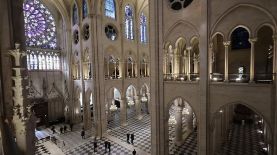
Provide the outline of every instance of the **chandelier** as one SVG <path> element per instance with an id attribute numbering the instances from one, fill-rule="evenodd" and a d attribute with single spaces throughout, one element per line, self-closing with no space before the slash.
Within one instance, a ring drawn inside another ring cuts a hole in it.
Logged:
<path id="1" fill-rule="evenodd" d="M 170 116 L 168 123 L 171 125 L 176 125 L 177 123 L 177 122 L 174 116 Z"/>
<path id="2" fill-rule="evenodd" d="M 189 110 L 187 108 L 183 108 L 182 113 L 184 115 L 189 115 Z"/>
<path id="3" fill-rule="evenodd" d="M 114 105 L 114 101 L 113 101 L 111 106 L 110 107 L 110 111 L 112 112 L 117 110 L 117 108 L 115 104 Z"/>
<path id="4" fill-rule="evenodd" d="M 135 104 L 133 100 L 131 98 L 128 102 L 128 106 L 133 106 Z"/>
<path id="5" fill-rule="evenodd" d="M 143 96 L 141 99 L 141 102 L 147 102 L 148 101 L 147 97 Z"/>

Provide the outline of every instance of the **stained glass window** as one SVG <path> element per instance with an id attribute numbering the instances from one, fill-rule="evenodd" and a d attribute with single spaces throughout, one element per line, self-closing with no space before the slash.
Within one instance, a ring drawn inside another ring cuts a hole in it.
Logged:
<path id="1" fill-rule="evenodd" d="M 88 15 L 88 8 L 87 1 L 85 0 L 83 0 L 82 5 L 82 9 L 83 19 L 87 17 Z"/>
<path id="2" fill-rule="evenodd" d="M 105 0 L 105 16 L 115 19 L 116 17 L 116 9 L 114 0 Z"/>
<path id="3" fill-rule="evenodd" d="M 57 35 L 55 21 L 53 16 L 47 7 L 39 0 L 25 0 L 23 4 L 24 17 L 25 25 L 25 32 L 27 51 L 27 68 L 30 70 L 51 70 L 56 69 L 56 70 L 60 69 L 59 65 L 53 69 L 53 66 L 60 63 L 59 52 L 57 49 Z"/>
<path id="4" fill-rule="evenodd" d="M 43 3 L 42 3 L 38 0 L 25 0 L 25 1 L 23 5 L 24 15 L 25 27 L 26 45 L 30 47 L 34 47 L 47 48 L 55 49 L 57 47 L 56 28 L 55 22 L 53 17 L 50 11 L 45 7 Z"/>
<path id="5" fill-rule="evenodd" d="M 34 70 L 38 69 L 38 64 L 37 55 L 33 53 L 31 55 L 31 69 L 35 69 Z"/>
<path id="6" fill-rule="evenodd" d="M 38 63 L 39 61 L 38 68 L 41 70 L 45 70 L 46 68 L 46 62 L 45 55 L 43 53 L 39 53 L 38 58 Z"/>
<path id="7" fill-rule="evenodd" d="M 147 21 L 146 16 L 142 13 L 140 17 L 140 40 L 142 43 L 146 43 L 147 41 Z"/>
<path id="8" fill-rule="evenodd" d="M 126 5 L 125 8 L 125 34 L 127 39 L 133 40 L 134 38 L 134 34 L 133 19 L 133 11 L 130 5 Z"/>
<path id="9" fill-rule="evenodd" d="M 73 25 L 77 24 L 78 20 L 78 13 L 77 6 L 75 3 L 73 7 L 73 12 L 72 19 Z"/>

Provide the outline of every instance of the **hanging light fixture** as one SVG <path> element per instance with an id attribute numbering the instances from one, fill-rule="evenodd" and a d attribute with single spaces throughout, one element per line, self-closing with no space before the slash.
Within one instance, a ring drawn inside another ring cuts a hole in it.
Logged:
<path id="1" fill-rule="evenodd" d="M 184 115 L 189 115 L 189 112 L 187 108 L 183 108 L 182 113 Z"/>
<path id="2" fill-rule="evenodd" d="M 131 98 L 128 102 L 128 106 L 133 106 L 135 104 L 133 100 Z"/>
<path id="3" fill-rule="evenodd" d="M 141 99 L 141 102 L 147 102 L 148 100 L 146 96 L 144 94 Z"/>
<path id="4" fill-rule="evenodd" d="M 170 116 L 168 123 L 171 125 L 176 125 L 177 123 L 177 122 L 174 116 Z"/>
<path id="5" fill-rule="evenodd" d="M 112 104 L 110 107 L 110 111 L 114 112 L 115 110 L 116 112 L 117 108 L 115 104 Z"/>

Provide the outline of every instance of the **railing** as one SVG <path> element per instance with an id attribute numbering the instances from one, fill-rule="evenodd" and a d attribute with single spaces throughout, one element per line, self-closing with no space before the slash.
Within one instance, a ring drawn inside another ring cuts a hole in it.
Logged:
<path id="1" fill-rule="evenodd" d="M 131 75 L 127 76 L 126 75 L 126 79 L 138 78 L 136 77 L 139 77 L 135 75 L 133 76 L 129 76 Z"/>
<path id="2" fill-rule="evenodd" d="M 140 77 L 142 78 L 149 77 L 151 76 L 147 75 L 141 74 Z"/>
<path id="3" fill-rule="evenodd" d="M 229 82 L 244 83 L 248 83 L 250 79 L 250 74 L 229 74 L 228 78 L 229 80 L 228 79 Z"/>
<path id="4" fill-rule="evenodd" d="M 273 73 L 271 74 L 255 74 L 254 79 L 255 82 L 258 83 L 272 83 L 273 81 L 273 77 L 276 75 Z"/>
<path id="5" fill-rule="evenodd" d="M 218 73 L 211 73 L 210 76 L 210 80 L 212 81 L 219 82 L 223 82 L 224 80 L 224 74 Z"/>
<path id="6" fill-rule="evenodd" d="M 167 81 L 196 81 L 200 80 L 199 78 L 199 74 L 192 73 L 190 74 L 164 74 L 164 80 Z"/>
<path id="7" fill-rule="evenodd" d="M 238 74 L 228 74 L 228 82 L 237 83 L 248 83 L 250 80 L 250 74 L 240 74 L 236 73 Z M 254 82 L 257 83 L 272 83 L 273 79 L 273 77 L 276 75 L 274 74 L 255 74 L 254 77 Z M 211 73 L 210 76 L 210 80 L 213 82 L 223 82 L 224 80 L 224 74 L 220 73 Z"/>
<path id="8" fill-rule="evenodd" d="M 115 75 L 105 75 L 105 80 L 114 80 L 121 79 L 123 78 L 118 75 L 117 76 Z"/>

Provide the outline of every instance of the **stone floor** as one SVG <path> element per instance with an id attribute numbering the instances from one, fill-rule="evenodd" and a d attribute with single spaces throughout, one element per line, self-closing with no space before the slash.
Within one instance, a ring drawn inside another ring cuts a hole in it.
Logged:
<path id="1" fill-rule="evenodd" d="M 50 128 L 40 130 L 35 133 L 39 139 L 44 138 L 48 136 L 55 136 L 57 139 L 57 146 L 62 150 L 64 154 L 69 155 L 78 155 L 101 154 L 124 155 L 131 154 L 134 149 L 136 150 L 137 154 L 142 155 L 149 155 L 151 152 L 151 129 L 150 114 L 142 114 L 142 119 L 138 120 L 133 109 L 129 109 L 127 116 L 127 126 L 121 127 L 119 117 L 121 112 L 115 112 L 109 122 L 108 127 L 107 136 L 101 139 L 97 139 L 98 146 L 96 152 L 94 152 L 93 144 L 94 140 L 94 133 L 92 130 L 90 134 L 92 136 L 85 139 L 81 139 L 80 133 L 83 125 L 75 125 L 73 131 L 67 131 L 66 133 L 60 134 L 58 130 L 62 126 L 65 124 L 60 124 L 55 127 L 57 132 L 54 135 L 50 129 Z M 179 154 L 192 155 L 196 154 L 196 147 L 197 149 L 196 140 L 197 135 L 195 131 L 189 136 L 181 147 L 179 147 L 170 142 L 170 154 Z M 134 144 L 128 143 L 127 140 L 127 133 L 135 135 Z M 104 141 L 108 141 L 111 142 L 111 151 L 105 150 Z M 44 147 L 46 148 L 40 149 L 46 152 L 51 152 L 51 148 Z M 44 154 L 37 150 L 36 154 L 39 155 Z M 42 147 L 40 144 L 40 148 Z"/>
<path id="2" fill-rule="evenodd" d="M 261 148 L 265 147 L 263 143 L 263 137 L 261 133 L 258 133 L 259 127 L 255 125 L 249 125 L 233 124 L 228 136 L 222 146 L 220 152 L 219 150 L 218 155 L 267 155 L 267 153 Z"/>

